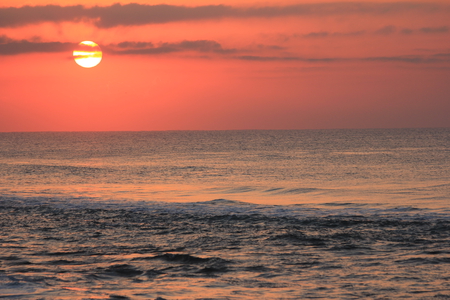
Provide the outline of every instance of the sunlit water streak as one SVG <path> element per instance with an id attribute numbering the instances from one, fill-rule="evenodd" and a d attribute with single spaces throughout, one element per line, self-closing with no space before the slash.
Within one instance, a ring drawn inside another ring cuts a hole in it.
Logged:
<path id="1" fill-rule="evenodd" d="M 335 299 L 450 299 L 450 210 L 448 206 L 450 182 L 450 129 L 399 129 L 392 130 L 255 131 L 84 133 L 0 133 L 0 298 L 41 299 L 252 299 L 303 299 L 312 298 Z"/>

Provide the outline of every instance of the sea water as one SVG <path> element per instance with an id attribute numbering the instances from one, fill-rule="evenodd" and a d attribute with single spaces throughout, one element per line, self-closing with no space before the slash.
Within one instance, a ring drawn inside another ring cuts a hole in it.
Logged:
<path id="1" fill-rule="evenodd" d="M 0 133 L 0 298 L 15 299 L 252 299 L 450 299 L 450 129 L 367 129 L 359 130 L 213 131 Z"/>

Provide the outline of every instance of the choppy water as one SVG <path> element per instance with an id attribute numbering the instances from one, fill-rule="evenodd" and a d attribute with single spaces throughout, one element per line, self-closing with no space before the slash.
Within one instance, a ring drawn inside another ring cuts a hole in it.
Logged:
<path id="1" fill-rule="evenodd" d="M 277 299 L 450 299 L 450 129 L 398 129 L 390 130 L 259 131 L 95 133 L 0 133 L 0 298 L 15 299 Z"/>

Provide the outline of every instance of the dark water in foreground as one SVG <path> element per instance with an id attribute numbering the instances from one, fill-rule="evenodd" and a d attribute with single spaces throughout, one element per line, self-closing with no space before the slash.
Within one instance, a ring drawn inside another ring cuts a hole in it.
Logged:
<path id="1" fill-rule="evenodd" d="M 399 129 L 391 130 L 177 132 L 107 133 L 0 133 L 0 298 L 9 299 L 300 299 L 450 299 L 450 129 Z"/>
<path id="2" fill-rule="evenodd" d="M 410 208 L 373 209 L 347 204 L 336 207 L 330 204 L 320 208 L 267 206 L 218 200 L 194 204 L 153 204 L 122 208 L 109 203 L 108 208 L 68 207 L 61 203 L 36 203 L 18 204 L 17 199 L 1 199 L 0 204 L 1 247 L 0 266 L 0 297 L 27 299 L 190 299 L 396 299 L 450 299 L 450 214 Z"/>

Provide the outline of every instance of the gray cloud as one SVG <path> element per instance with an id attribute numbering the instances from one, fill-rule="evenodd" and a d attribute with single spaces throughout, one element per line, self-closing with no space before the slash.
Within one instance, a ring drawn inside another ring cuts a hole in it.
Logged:
<path id="1" fill-rule="evenodd" d="M 322 38 L 331 36 L 331 34 L 330 32 L 322 31 L 320 32 L 313 32 L 303 35 L 303 37 L 308 38 Z"/>
<path id="2" fill-rule="evenodd" d="M 13 27 L 44 22 L 80 21 L 84 18 L 89 18 L 89 10 L 80 5 L 76 6 L 66 6 L 48 5 L 46 6 L 25 6 L 18 8 L 12 7 L 0 8 L 0 27 Z"/>
<path id="3" fill-rule="evenodd" d="M 154 44 L 150 42 L 132 42 L 127 41 L 123 42 L 116 44 L 116 47 L 121 48 L 127 49 L 128 48 L 133 48 L 137 49 L 148 48 L 154 47 Z"/>
<path id="4" fill-rule="evenodd" d="M 441 26 L 439 27 L 425 27 L 417 29 L 413 29 L 407 28 L 403 29 L 400 31 L 402 34 L 409 35 L 418 33 L 425 34 L 441 34 L 450 33 L 450 28 L 447 26 Z"/>
<path id="5" fill-rule="evenodd" d="M 426 27 L 419 29 L 420 32 L 425 33 L 448 33 L 449 31 L 449 27 L 445 26 L 440 26 L 442 27 Z"/>
<path id="6" fill-rule="evenodd" d="M 450 29 L 448 26 L 432 27 L 425 27 L 417 29 L 404 28 L 399 31 L 396 26 L 391 25 L 387 25 L 373 32 L 373 34 L 379 35 L 383 35 L 387 36 L 398 33 L 405 35 L 420 34 L 443 34 L 450 33 Z M 359 36 L 363 35 L 368 32 L 362 30 L 361 31 L 345 32 L 327 32 L 329 31 L 311 32 L 306 34 L 300 35 L 297 34 L 293 37 L 314 38 L 344 37 Z"/>
<path id="7" fill-rule="evenodd" d="M 438 53 L 433 55 L 433 57 L 441 59 L 446 59 L 450 61 L 450 52 L 446 52 L 448 53 Z"/>
<path id="8" fill-rule="evenodd" d="M 385 35 L 389 35 L 395 33 L 396 31 L 396 27 L 392 25 L 388 25 L 375 31 L 375 34 Z"/>
<path id="9" fill-rule="evenodd" d="M 402 29 L 401 32 L 402 34 L 409 35 L 414 33 L 414 30 L 406 28 L 404 29 Z"/>
<path id="10" fill-rule="evenodd" d="M 393 14 L 413 11 L 423 13 L 450 12 L 450 5 L 425 2 L 394 2 L 390 3 L 360 2 L 339 2 L 335 3 L 302 4 L 283 6 L 269 6 L 242 8 L 223 5 L 212 5 L 191 7 L 171 5 L 148 5 L 132 3 L 123 5 L 119 4 L 102 7 L 96 6 L 88 8 L 79 5 L 75 6 L 60 6 L 56 5 L 38 6 L 26 6 L 18 8 L 9 7 L 0 9 L 0 27 L 13 27 L 44 22 L 59 22 L 66 21 L 73 22 L 88 21 L 100 28 L 108 28 L 118 26 L 131 26 L 149 24 L 224 18 L 224 17 L 237 18 L 249 18 L 254 17 L 265 18 L 289 16 L 323 16 L 357 14 Z"/>
<path id="11" fill-rule="evenodd" d="M 123 54 L 127 54 L 131 55 L 136 54 L 146 55 L 159 54 L 178 52 L 191 51 L 202 53 L 210 53 L 225 54 L 237 52 L 239 50 L 233 49 L 226 49 L 220 44 L 215 41 L 207 40 L 186 41 L 188 40 L 177 43 L 163 43 L 157 46 L 150 42 L 135 42 L 125 41 L 117 44 L 101 45 L 103 52 L 120 55 Z M 77 43 L 45 42 L 40 41 L 39 38 L 31 41 L 25 40 L 14 40 L 4 35 L 0 37 L 0 55 L 11 55 L 36 52 L 71 52 L 77 45 Z"/>
<path id="12" fill-rule="evenodd" d="M 219 5 L 210 5 L 206 6 L 190 7 L 170 5 L 145 5 L 132 3 L 125 5 L 117 4 L 107 7 L 96 7 L 92 8 L 92 13 L 99 18 L 95 23 L 96 27 L 107 28 L 118 26 L 129 26 L 184 21 L 221 18 L 227 16 L 233 15 L 235 9 L 229 6 Z"/>
<path id="13" fill-rule="evenodd" d="M 297 61 L 314 63 L 327 62 L 325 63 L 344 61 L 348 61 L 352 59 L 342 58 L 309 58 L 293 56 L 268 56 L 248 55 L 244 55 L 242 56 L 237 56 L 233 57 L 234 59 L 250 61 Z"/>
<path id="14" fill-rule="evenodd" d="M 425 56 L 413 55 L 409 56 L 405 55 L 406 56 L 400 56 L 378 57 L 370 57 L 362 59 L 365 61 L 386 62 L 400 62 L 417 64 L 434 63 L 445 62 L 449 62 L 450 60 L 449 59 L 436 57 L 435 55 L 429 56 Z"/>
<path id="15" fill-rule="evenodd" d="M 103 52 L 118 55 L 155 55 L 191 51 L 203 54 L 219 54 L 224 58 L 251 61 L 259 62 L 282 61 L 296 61 L 308 63 L 328 63 L 351 62 L 397 62 L 413 64 L 450 63 L 450 52 L 431 53 L 428 55 L 417 55 L 370 57 L 357 58 L 353 57 L 305 57 L 289 55 L 276 55 L 268 56 L 260 55 L 268 49 L 273 50 L 285 50 L 285 48 L 261 45 L 257 45 L 256 50 L 242 49 L 228 49 L 224 48 L 218 42 L 210 40 L 200 40 L 190 41 L 186 40 L 178 43 L 163 43 L 156 45 L 150 42 L 136 42 L 126 41 L 115 44 L 101 45 Z M 71 52 L 77 45 L 77 43 L 43 42 L 38 38 L 31 40 L 14 40 L 4 35 L 0 36 L 0 55 L 11 55 L 38 52 L 44 53 L 49 52 Z M 258 54 L 243 55 L 243 53 L 253 52 Z"/>
<path id="16" fill-rule="evenodd" d="M 115 54 L 136 54 L 145 55 L 171 53 L 175 52 L 192 51 L 203 53 L 213 53 L 224 54 L 236 52 L 238 50 L 232 49 L 225 49 L 218 43 L 214 41 L 208 40 L 198 40 L 194 41 L 184 41 L 177 43 L 163 43 L 157 46 L 152 43 L 138 42 L 124 42 L 117 44 L 112 44 L 105 47 L 105 51 Z"/>
<path id="17" fill-rule="evenodd" d="M 347 37 L 360 36 L 365 34 L 366 32 L 362 30 L 362 31 L 342 32 L 329 32 L 325 31 L 317 32 L 312 32 L 302 35 L 301 36 L 301 37 L 306 38 L 318 38 L 337 37 Z M 296 37 L 298 36 L 300 35 L 296 35 Z"/>
<path id="18" fill-rule="evenodd" d="M 450 53 L 440 53 L 429 56 L 391 56 L 375 57 L 353 58 L 312 58 L 291 56 L 289 57 L 265 56 L 254 56 L 250 55 L 244 56 L 237 56 L 233 57 L 234 59 L 250 61 L 259 61 L 263 62 L 268 61 L 297 61 L 311 63 L 327 63 L 350 62 L 396 62 L 414 64 L 446 63 L 450 63 Z"/>
<path id="19" fill-rule="evenodd" d="M 38 52 L 42 53 L 49 52 L 59 52 L 72 51 L 77 44 L 75 43 L 48 42 L 42 42 L 38 40 L 34 41 L 22 40 L 14 40 L 9 38 L 5 36 L 0 36 L 0 55 L 13 55 L 18 54 Z"/>

